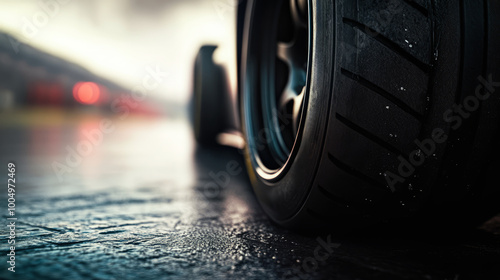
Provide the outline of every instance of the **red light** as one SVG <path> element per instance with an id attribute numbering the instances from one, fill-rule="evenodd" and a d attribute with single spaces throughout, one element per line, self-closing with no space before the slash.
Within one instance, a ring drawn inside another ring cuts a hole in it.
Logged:
<path id="1" fill-rule="evenodd" d="M 92 104 L 96 103 L 99 99 L 100 95 L 100 91 L 99 87 L 96 83 L 90 82 L 80 82 L 76 84 L 75 85 L 73 89 L 73 95 L 75 99 L 79 102 L 83 104 Z"/>

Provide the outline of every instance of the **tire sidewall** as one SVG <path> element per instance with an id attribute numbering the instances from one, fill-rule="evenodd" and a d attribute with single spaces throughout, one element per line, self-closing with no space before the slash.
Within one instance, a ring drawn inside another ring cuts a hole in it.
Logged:
<path id="1" fill-rule="evenodd" d="M 334 74 L 335 34 L 334 28 L 335 24 L 334 3 L 330 1 L 309 0 L 312 24 L 309 63 L 309 70 L 307 82 L 306 106 L 298 136 L 290 157 L 282 170 L 278 180 L 273 181 L 262 178 L 257 171 L 258 167 L 252 156 L 256 148 L 246 145 L 245 155 L 248 172 L 255 192 L 263 208 L 276 223 L 285 224 L 294 218 L 303 206 L 310 192 L 322 154 L 332 96 L 332 82 Z M 259 71 L 257 67 L 259 59 L 259 34 L 264 27 L 259 26 L 259 10 L 261 1 L 254 0 L 248 2 L 243 41 L 243 51 L 241 77 L 243 82 L 241 103 L 242 121 L 242 128 L 247 140 L 257 133 L 249 131 L 247 117 L 249 113 L 245 106 L 246 98 L 249 94 L 257 92 Z"/>

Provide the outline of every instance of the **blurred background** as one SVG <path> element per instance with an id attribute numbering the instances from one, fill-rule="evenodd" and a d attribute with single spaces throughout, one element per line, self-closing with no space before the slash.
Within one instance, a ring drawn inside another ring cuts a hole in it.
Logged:
<path id="1" fill-rule="evenodd" d="M 190 97 L 193 62 L 197 51 L 202 44 L 216 44 L 220 46 L 215 56 L 216 61 L 226 64 L 230 74 L 230 82 L 234 87 L 235 27 L 235 6 L 238 1 L 228 0 L 43 0 L 36 1 L 26 0 L 14 1 L 0 0 L 0 106 L 2 110 L 29 106 L 67 108 L 98 107 L 109 112 L 111 103 L 119 97 L 137 91 L 141 93 L 140 107 L 134 107 L 135 111 L 171 115 L 182 115 Z M 157 73 L 145 88 L 143 84 L 152 71 Z"/>
<path id="2" fill-rule="evenodd" d="M 141 183 L 164 181 L 178 182 L 182 186 L 191 185 L 196 179 L 193 163 L 195 146 L 188 118 L 188 110 L 192 89 L 194 59 L 202 44 L 215 44 L 220 46 L 214 56 L 216 61 L 227 67 L 230 86 L 235 86 L 235 19 L 237 0 L 87 0 L 0 0 L 0 161 L 2 165 L 10 161 L 16 162 L 25 172 L 18 180 L 24 187 L 18 191 L 28 193 L 51 190 L 82 192 L 83 189 L 109 189 L 115 186 L 137 188 Z M 104 132 L 101 124 L 104 120 L 112 129 Z"/>

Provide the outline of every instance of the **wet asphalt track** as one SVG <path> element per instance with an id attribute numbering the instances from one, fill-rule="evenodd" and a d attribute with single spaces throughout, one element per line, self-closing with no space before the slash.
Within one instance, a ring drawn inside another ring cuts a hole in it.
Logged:
<path id="1" fill-rule="evenodd" d="M 304 236 L 280 228 L 272 224 L 259 207 L 250 187 L 238 152 L 230 148 L 211 150 L 197 148 L 193 142 L 188 123 L 184 121 L 143 118 L 111 119 L 115 131 L 103 134 L 102 142 L 92 146 L 88 154 L 80 160 L 73 158 L 72 167 L 67 163 L 68 149 L 74 149 L 87 138 L 83 132 L 98 128 L 102 117 L 54 117 L 49 122 L 11 124 L 0 129 L 0 167 L 0 181 L 7 182 L 7 163 L 12 160 L 16 163 L 16 273 L 7 271 L 8 231 L 6 226 L 1 227 L 0 279 L 324 279 L 490 279 L 500 271 L 500 222 L 488 225 L 495 234 L 477 232 L 453 242 L 422 240 L 417 236 L 384 235 L 377 237 L 362 236 L 352 237 Z M 7 190 L 2 186 L 0 206 L 3 224 L 7 225 Z M 55 161 L 67 167 L 60 181 L 51 166 Z"/>

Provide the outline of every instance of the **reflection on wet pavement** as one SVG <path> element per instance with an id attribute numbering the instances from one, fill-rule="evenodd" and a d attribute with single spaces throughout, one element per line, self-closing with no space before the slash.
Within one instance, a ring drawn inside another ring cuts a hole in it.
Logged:
<path id="1" fill-rule="evenodd" d="M 438 245 L 411 239 L 389 237 L 380 239 L 363 237 L 340 238 L 325 234 L 309 237 L 278 228 L 268 220 L 255 199 L 245 174 L 239 152 L 230 148 L 206 149 L 195 147 L 187 121 L 149 118 L 108 119 L 113 129 L 107 132 L 100 128 L 103 117 L 93 116 L 62 121 L 54 125 L 18 125 L 1 127 L 0 163 L 5 166 L 12 160 L 17 164 L 17 207 L 16 274 L 9 273 L 4 259 L 0 275 L 2 279 L 139 279 L 187 278 L 200 279 L 312 279 L 319 278 L 352 279 L 411 279 L 416 278 L 439 279 L 465 279 L 469 276 L 485 276 L 495 270 L 500 260 L 500 235 L 480 233 L 458 243 Z M 6 209 L 6 191 L 0 194 L 2 211 Z M 9 232 L 2 226 L 1 237 L 5 241 Z M 317 258 L 316 248 L 321 248 L 322 261 Z M 0 177 L 3 182 L 7 179 L 5 171 Z"/>

